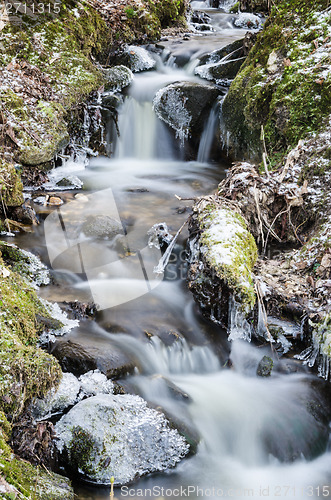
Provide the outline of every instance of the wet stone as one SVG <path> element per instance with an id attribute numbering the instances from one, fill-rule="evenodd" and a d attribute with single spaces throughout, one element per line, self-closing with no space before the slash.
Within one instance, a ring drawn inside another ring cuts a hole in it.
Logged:
<path id="1" fill-rule="evenodd" d="M 257 375 L 261 377 L 267 377 L 271 376 L 272 371 L 274 363 L 271 357 L 267 356 L 264 356 L 260 362 L 257 368 Z"/>
<path id="2" fill-rule="evenodd" d="M 85 339 L 81 339 L 77 341 L 66 338 L 58 338 L 52 347 L 51 352 L 59 361 L 64 371 L 71 372 L 77 376 L 81 375 L 89 371 L 98 369 L 109 378 L 118 378 L 132 372 L 134 367 L 126 355 L 113 347 L 103 343 L 92 343 Z"/>

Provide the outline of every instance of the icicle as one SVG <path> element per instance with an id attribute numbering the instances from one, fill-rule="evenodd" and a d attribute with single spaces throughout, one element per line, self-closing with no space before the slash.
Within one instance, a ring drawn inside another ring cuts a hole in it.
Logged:
<path id="1" fill-rule="evenodd" d="M 245 340 L 249 342 L 251 341 L 252 328 L 246 319 L 245 314 L 242 308 L 241 304 L 236 302 L 232 295 L 229 300 L 229 336 L 229 340 L 236 340 L 241 339 Z"/>

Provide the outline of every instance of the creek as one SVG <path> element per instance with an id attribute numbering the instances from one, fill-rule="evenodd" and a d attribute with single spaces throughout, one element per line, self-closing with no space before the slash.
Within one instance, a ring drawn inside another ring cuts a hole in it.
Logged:
<path id="1" fill-rule="evenodd" d="M 43 298 L 59 301 L 69 300 L 93 301 L 104 304 L 94 321 L 84 321 L 66 336 L 73 341 L 112 346 L 123 352 L 136 366 L 135 372 L 121 380 L 125 389 L 141 396 L 154 406 L 160 406 L 174 420 L 179 417 L 192 432 L 200 436 L 197 453 L 181 461 L 174 470 L 144 477 L 125 490 L 115 489 L 115 497 L 174 498 L 178 496 L 221 498 L 270 498 L 305 499 L 331 496 L 331 459 L 330 444 L 309 409 L 310 405 L 323 406 L 324 383 L 299 364 L 285 358 L 278 361 L 272 377 L 258 378 L 255 371 L 263 355 L 271 353 L 267 347 L 258 347 L 240 340 L 229 342 L 225 330 L 204 320 L 185 284 L 187 262 L 185 258 L 186 229 L 179 235 L 163 277 L 151 276 L 155 262 L 145 263 L 151 287 L 146 291 L 146 273 L 142 273 L 137 263 L 116 262 L 114 249 L 104 240 L 82 242 L 81 249 L 82 269 L 76 266 L 78 252 L 64 251 L 54 234 L 45 238 L 45 225 L 41 224 L 32 235 L 22 235 L 16 238 L 21 247 L 39 254 L 44 262 L 50 264 L 48 252 L 52 255 L 54 284 L 41 289 Z M 188 217 L 193 198 L 213 192 L 224 176 L 229 164 L 211 159 L 217 115 L 212 114 L 202 135 L 197 160 L 188 160 L 185 149 L 153 111 L 152 100 L 157 90 L 177 81 L 202 81 L 193 74 L 196 57 L 242 37 L 246 30 L 233 27 L 230 15 L 223 11 L 210 9 L 202 2 L 195 3 L 212 17 L 215 30 L 207 35 L 191 35 L 190 40 L 173 39 L 163 42 L 163 58 L 158 56 L 157 69 L 137 74 L 119 111 L 120 138 L 116 142 L 112 159 L 100 156 L 89 159 L 69 160 L 53 175 L 74 174 L 84 182 L 83 198 L 74 198 L 75 190 L 61 193 L 71 202 L 62 208 L 64 216 L 74 221 L 77 209 L 86 216 L 108 212 L 110 199 L 124 224 L 130 244 L 143 249 L 147 245 L 146 233 L 155 224 L 166 223 L 171 234 L 175 234 Z M 85 485 L 81 481 L 74 487 L 79 500 L 109 500 L 109 488 Z M 108 277 L 108 262 L 116 263 L 118 271 Z M 36 205 L 40 217 L 45 218 L 50 210 Z M 178 68 L 173 62 L 181 58 L 188 59 L 183 68 Z M 109 298 L 116 295 L 115 303 Z"/>

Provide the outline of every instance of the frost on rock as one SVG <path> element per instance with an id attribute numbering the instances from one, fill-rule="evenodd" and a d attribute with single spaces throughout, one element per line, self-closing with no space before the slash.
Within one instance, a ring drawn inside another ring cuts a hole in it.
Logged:
<path id="1" fill-rule="evenodd" d="M 53 388 L 43 399 L 37 399 L 32 406 L 32 413 L 35 419 L 43 419 L 48 418 L 56 414 L 61 413 L 68 408 L 74 405 L 84 398 L 101 394 L 112 394 L 114 385 L 112 381 L 107 379 L 107 377 L 98 370 L 91 370 L 78 378 L 70 373 L 65 373 L 64 372 L 58 389 Z"/>
<path id="2" fill-rule="evenodd" d="M 1 242 L 0 248 L 4 258 L 10 262 L 13 270 L 16 270 L 23 276 L 33 283 L 36 288 L 42 285 L 46 285 L 50 283 L 50 279 L 49 272 L 46 266 L 41 262 L 39 258 L 30 252 L 22 249 L 13 244 L 5 242 Z"/>
<path id="3" fill-rule="evenodd" d="M 262 24 L 262 19 L 259 17 L 251 13 L 246 13 L 240 12 L 238 17 L 237 18 L 234 22 L 235 26 L 240 28 L 257 29 L 261 28 Z"/>
<path id="4" fill-rule="evenodd" d="M 153 107 L 159 118 L 176 131 L 176 137 L 180 139 L 182 143 L 190 136 L 190 126 L 192 119 L 192 117 L 185 106 L 187 99 L 183 99 L 179 90 L 173 85 L 169 85 L 168 87 L 161 89 L 157 92 L 153 101 Z"/>
<path id="5" fill-rule="evenodd" d="M 108 81 L 105 85 L 105 90 L 119 91 L 130 85 L 134 77 L 133 73 L 128 67 L 121 65 L 115 66 L 106 70 L 105 71 L 105 76 Z"/>
<path id="6" fill-rule="evenodd" d="M 246 57 L 243 46 L 243 40 L 239 40 L 220 49 L 216 49 L 207 55 L 202 57 L 199 64 L 194 71 L 199 77 L 220 84 L 226 84 L 234 79 Z"/>
<path id="7" fill-rule="evenodd" d="M 153 101 L 153 107 L 158 117 L 176 131 L 176 135 L 182 142 L 188 138 L 192 133 L 200 133 L 205 123 L 206 118 L 210 115 L 210 110 L 218 97 L 221 91 L 214 86 L 192 82 L 181 82 L 168 85 L 168 86 L 159 90 L 156 94 Z"/>
<path id="8" fill-rule="evenodd" d="M 59 328 L 53 329 L 51 333 L 44 333 L 40 338 L 41 343 L 48 342 L 52 340 L 53 336 L 61 336 L 70 331 L 79 325 L 79 320 L 73 320 L 69 318 L 66 312 L 62 311 L 60 307 L 57 303 L 48 301 L 44 299 L 40 298 L 39 300 L 41 301 L 45 308 L 53 319 L 58 320 L 59 324 Z"/>
<path id="9" fill-rule="evenodd" d="M 67 408 L 74 405 L 78 399 L 78 394 L 80 390 L 80 384 L 77 378 L 72 373 L 64 373 L 59 386 L 57 389 L 53 388 L 43 399 L 37 399 L 33 406 L 32 412 L 35 418 L 48 418 L 52 415 L 62 412 Z"/>
<path id="10" fill-rule="evenodd" d="M 84 374 L 79 377 L 80 389 L 80 393 L 81 397 L 88 396 L 94 396 L 98 394 L 111 394 L 113 391 L 114 385 L 112 381 L 108 379 L 105 375 L 98 370 L 93 370 L 95 371 L 90 371 Z"/>
<path id="11" fill-rule="evenodd" d="M 163 414 L 147 407 L 146 402 L 138 396 L 128 395 L 99 395 L 83 400 L 71 409 L 56 425 L 56 432 L 59 440 L 57 445 L 59 449 L 67 459 L 71 467 L 82 475 L 86 480 L 101 484 L 109 484 L 113 475 L 115 479 L 115 484 L 122 485 L 148 473 L 165 470 L 176 465 L 188 452 L 189 447 L 176 430 L 170 428 L 168 422 Z"/>
<path id="12" fill-rule="evenodd" d="M 199 219 L 202 232 L 200 242 L 200 252 L 209 265 L 215 270 L 217 275 L 226 282 L 236 297 L 242 300 L 247 307 L 252 308 L 255 302 L 255 295 L 252 276 L 252 269 L 255 263 L 257 256 L 257 248 L 253 237 L 248 231 L 244 219 L 237 213 L 227 208 L 207 207 L 200 214 Z"/>
<path id="13" fill-rule="evenodd" d="M 310 346 L 298 355 L 293 356 L 302 361 L 310 367 L 317 366 L 319 376 L 320 376 L 326 380 L 330 380 L 331 372 L 330 370 L 331 366 L 331 315 L 330 313 L 325 316 L 323 321 L 318 324 L 310 321 L 310 326 L 313 328 L 312 333 L 312 341 Z"/>
<path id="14" fill-rule="evenodd" d="M 153 59 L 148 51 L 142 47 L 134 46 L 130 45 L 127 50 L 129 56 L 130 68 L 133 72 L 139 72 L 152 69 L 156 67 L 156 61 Z"/>

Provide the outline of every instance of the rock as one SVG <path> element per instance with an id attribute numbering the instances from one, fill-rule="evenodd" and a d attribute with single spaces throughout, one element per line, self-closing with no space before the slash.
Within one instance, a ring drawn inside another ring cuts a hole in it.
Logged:
<path id="1" fill-rule="evenodd" d="M 192 133 L 197 134 L 202 130 L 205 121 L 210 112 L 212 105 L 220 94 L 220 90 L 213 86 L 189 82 L 183 82 L 172 84 L 159 90 L 156 95 L 153 101 L 154 109 L 159 118 L 176 131 L 176 134 L 182 141 L 190 137 Z"/>
<path id="2" fill-rule="evenodd" d="M 25 224 L 31 225 L 35 225 L 39 224 L 39 222 L 35 211 L 30 205 L 28 200 L 27 202 L 23 203 L 20 207 L 16 207 L 12 212 L 11 216 L 16 220 Z"/>
<path id="3" fill-rule="evenodd" d="M 51 196 L 48 200 L 47 203 L 50 205 L 55 206 L 59 206 L 63 204 L 63 200 L 59 197 L 55 196 Z"/>
<path id="4" fill-rule="evenodd" d="M 195 69 L 195 73 L 202 78 L 212 81 L 216 83 L 225 83 L 229 80 L 233 80 L 238 72 L 244 61 L 246 57 L 242 57 L 232 60 L 227 60 L 223 62 L 214 63 L 203 66 L 199 66 Z"/>
<path id="5" fill-rule="evenodd" d="M 175 466 L 188 452 L 188 446 L 176 430 L 169 428 L 168 422 L 162 414 L 152 409 L 148 408 L 146 402 L 138 396 L 124 395 L 103 395 L 91 397 L 79 403 L 66 414 L 56 425 L 56 430 L 59 441 L 57 445 L 69 467 L 91 482 L 102 484 L 110 484 L 110 478 L 114 476 L 116 485 L 123 485 L 141 476 L 152 472 L 163 471 Z"/>
<path id="6" fill-rule="evenodd" d="M 198 66 L 197 67 L 211 63 L 215 63 L 221 61 L 223 58 L 228 57 L 233 54 L 231 57 L 235 58 L 240 57 L 245 54 L 243 52 L 243 47 L 246 36 L 245 34 L 245 38 L 237 40 L 219 49 L 217 49 L 200 57 Z"/>
<path id="7" fill-rule="evenodd" d="M 195 69 L 195 74 L 199 75 L 202 78 L 219 83 L 234 79 L 245 59 L 244 39 L 240 39 L 220 49 L 215 50 L 209 54 L 203 56 L 200 60 L 199 64 Z"/>
<path id="8" fill-rule="evenodd" d="M 132 45 L 127 48 L 128 62 L 130 69 L 134 72 L 139 72 L 156 68 L 156 61 L 153 59 L 148 51 L 142 47 L 132 46 Z"/>
<path id="9" fill-rule="evenodd" d="M 80 384 L 75 376 L 70 373 L 64 373 L 59 386 L 57 389 L 53 389 L 42 399 L 37 399 L 34 403 L 32 409 L 33 415 L 35 419 L 48 418 L 57 413 L 63 413 L 63 411 L 77 402 L 80 389 Z"/>
<path id="10" fill-rule="evenodd" d="M 37 286 L 45 285 L 49 284 L 50 280 L 49 272 L 45 264 L 42 263 L 39 258 L 30 252 L 22 249 L 13 244 L 2 241 L 0 243 L 0 249 L 3 260 L 10 265 L 11 270 L 19 272 L 21 275 L 30 280 Z M 48 318 L 48 320 L 52 320 L 54 318 Z"/>
<path id="11" fill-rule="evenodd" d="M 25 165 L 34 166 L 50 162 L 58 152 L 69 144 L 69 136 L 66 122 L 64 120 L 65 110 L 61 104 L 54 102 L 48 102 L 40 100 L 36 107 L 41 123 L 42 133 L 47 135 L 43 141 L 40 141 L 36 134 L 31 137 L 28 133 L 25 133 L 25 140 L 22 144 L 20 150 L 20 161 Z"/>
<path id="12" fill-rule="evenodd" d="M 215 30 L 212 25 L 208 24 L 203 24 L 199 23 L 199 24 L 192 23 L 192 27 L 193 26 L 195 30 L 200 31 L 208 31 L 212 32 L 215 31 Z"/>
<path id="13" fill-rule="evenodd" d="M 191 19 L 191 23 L 204 24 L 209 24 L 211 20 L 211 17 L 206 13 L 202 11 L 198 11 L 196 10 L 192 12 Z"/>
<path id="14" fill-rule="evenodd" d="M 19 174 L 16 170 L 13 164 L 9 163 L 0 157 L 0 181 L 2 192 L 1 190 L 2 197 L 4 202 L 7 207 L 16 207 L 22 205 L 24 202 L 23 194 L 22 193 L 23 189 L 23 185 Z"/>
<path id="15" fill-rule="evenodd" d="M 45 471 L 41 471 L 39 475 L 38 481 L 35 489 L 37 489 L 40 500 L 75 500 L 75 495 L 69 479 L 61 475 L 57 474 L 53 472 Z"/>
<path id="16" fill-rule="evenodd" d="M 217 202 L 217 197 L 208 197 L 197 202 L 193 208 L 194 212 L 189 228 L 190 236 L 188 244 L 190 255 L 189 261 L 190 265 L 188 274 L 189 286 L 193 293 L 195 300 L 201 305 L 203 314 L 212 320 L 228 326 L 229 299 L 233 297 L 237 305 L 236 315 L 241 313 L 245 316 L 252 310 L 255 303 L 255 294 L 253 282 L 252 270 L 257 258 L 257 249 L 254 238 L 247 229 L 246 223 L 240 214 L 222 205 L 222 201 Z"/>
<path id="17" fill-rule="evenodd" d="M 92 215 L 87 217 L 82 226 L 82 230 L 86 236 L 92 237 L 103 238 L 112 238 L 119 234 L 123 234 L 123 227 L 121 222 L 109 216 L 103 215 Z"/>
<path id="18" fill-rule="evenodd" d="M 257 375 L 261 377 L 269 377 L 271 374 L 273 367 L 274 363 L 272 359 L 268 356 L 264 356 L 260 362 L 257 368 Z"/>
<path id="19" fill-rule="evenodd" d="M 71 372 L 78 376 L 83 374 L 89 371 L 98 369 L 109 378 L 117 378 L 128 373 L 133 371 L 133 367 L 131 361 L 122 353 L 113 347 L 108 346 L 104 343 L 98 343 L 94 344 L 90 341 L 83 339 L 76 341 L 66 338 L 57 338 L 51 350 L 51 352 L 59 361 L 64 371 Z"/>
<path id="20" fill-rule="evenodd" d="M 4 226 L 2 227 L 12 233 L 16 231 L 27 232 L 33 232 L 33 230 L 30 225 L 20 223 L 20 222 L 6 218 L 4 221 Z"/>
<path id="21" fill-rule="evenodd" d="M 130 85 L 134 77 L 132 71 L 124 65 L 116 66 L 106 69 L 105 68 L 104 72 L 107 82 L 105 85 L 105 90 L 108 91 L 110 90 L 115 91 L 119 91 Z"/>
<path id="22" fill-rule="evenodd" d="M 101 98 L 102 102 L 102 106 L 111 110 L 112 111 L 114 111 L 123 101 L 122 97 L 119 96 L 111 92 L 107 92 L 103 94 L 102 94 Z"/>
<path id="23" fill-rule="evenodd" d="M 262 19 L 259 17 L 251 13 L 247 13 L 239 12 L 239 16 L 235 19 L 234 24 L 237 27 L 242 28 L 255 29 L 259 29 L 262 25 Z"/>
<path id="24" fill-rule="evenodd" d="M 115 64 L 119 64 L 127 67 L 133 72 L 139 72 L 148 70 L 156 68 L 156 62 L 145 48 L 131 45 L 129 46 L 124 46 L 122 51 L 117 53 L 112 60 Z"/>
<path id="25" fill-rule="evenodd" d="M 63 373 L 59 387 L 50 391 L 43 399 L 37 399 L 31 407 L 32 414 L 35 419 L 44 419 L 49 418 L 64 411 L 78 403 L 81 399 L 99 394 L 112 394 L 113 390 L 113 382 L 107 379 L 107 377 L 98 370 L 86 372 L 78 378 L 71 373 Z"/>
<path id="26" fill-rule="evenodd" d="M 76 176 L 69 175 L 71 176 L 64 177 L 58 181 L 56 182 L 56 186 L 68 188 L 66 189 L 81 189 L 83 186 L 83 182 Z"/>
<path id="27" fill-rule="evenodd" d="M 114 383 L 98 370 L 94 370 L 84 374 L 79 377 L 80 389 L 81 393 L 81 397 L 86 396 L 94 396 L 100 394 L 111 394 L 114 389 Z"/>

